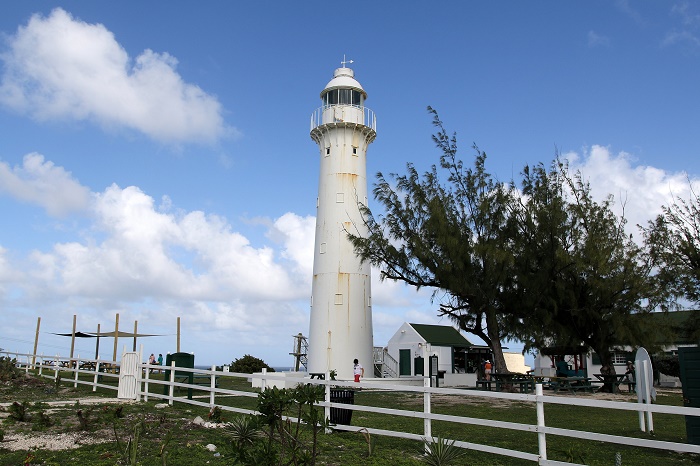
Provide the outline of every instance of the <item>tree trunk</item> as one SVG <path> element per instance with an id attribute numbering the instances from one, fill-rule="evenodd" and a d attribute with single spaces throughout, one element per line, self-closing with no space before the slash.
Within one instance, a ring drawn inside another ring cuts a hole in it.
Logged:
<path id="1" fill-rule="evenodd" d="M 600 358 L 602 367 L 601 366 L 600 372 L 603 377 L 603 385 L 599 391 L 601 392 L 614 393 L 614 385 L 613 381 L 616 374 L 612 359 L 612 353 L 607 348 L 596 351 Z"/>
<path id="2" fill-rule="evenodd" d="M 503 353 L 500 337 L 500 334 L 498 325 L 496 312 L 492 310 L 489 310 L 485 312 L 486 317 L 487 331 L 489 339 L 489 345 L 491 348 L 493 355 L 494 371 L 497 373 L 506 373 L 508 370 Z"/>

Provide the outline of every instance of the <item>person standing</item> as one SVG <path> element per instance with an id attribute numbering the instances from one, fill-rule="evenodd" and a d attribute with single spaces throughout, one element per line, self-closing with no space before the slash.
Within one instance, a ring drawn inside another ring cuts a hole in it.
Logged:
<path id="1" fill-rule="evenodd" d="M 152 353 L 149 357 L 148 364 L 151 365 L 155 365 L 156 361 L 154 354 Z M 149 372 L 152 373 L 153 373 L 154 369 L 152 368 L 150 368 Z"/>
<path id="2" fill-rule="evenodd" d="M 356 382 L 360 382 L 360 378 L 365 376 L 364 375 L 364 369 L 359 363 L 358 359 L 354 359 L 353 363 L 354 363 L 353 369 L 354 377 L 354 381 Z"/>
<path id="3" fill-rule="evenodd" d="M 490 361 L 491 360 L 486 360 L 484 366 L 485 376 L 485 380 L 491 380 L 492 364 Z"/>

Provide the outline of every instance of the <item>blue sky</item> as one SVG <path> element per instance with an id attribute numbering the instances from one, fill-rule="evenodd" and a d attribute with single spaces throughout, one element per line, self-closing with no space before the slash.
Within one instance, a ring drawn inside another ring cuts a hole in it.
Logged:
<path id="1" fill-rule="evenodd" d="M 0 346 L 23 351 L 31 349 L 37 316 L 43 317 L 39 351 L 67 353 L 69 342 L 48 333 L 69 331 L 74 313 L 83 332 L 112 326 L 119 311 L 121 329 L 130 330 L 137 319 L 140 331 L 170 335 L 143 341 L 146 353 L 174 351 L 176 316 L 182 317 L 182 350 L 195 352 L 197 364 L 220 364 L 249 353 L 277 366 L 291 365 L 292 334 L 307 333 L 315 207 L 318 178 L 318 151 L 309 135 L 309 116 L 320 104 L 319 94 L 345 55 L 369 96 L 366 105 L 376 112 L 378 136 L 368 151 L 368 173 L 404 172 L 407 161 L 424 170 L 437 161 L 428 104 L 437 109 L 448 130 L 458 132 L 463 160 L 472 161 L 472 141 L 488 154 L 487 168 L 503 181 L 516 178 L 524 165 L 551 161 L 557 149 L 582 171 L 600 198 L 610 194 L 623 201 L 632 227 L 655 216 L 672 193 L 683 197 L 700 173 L 700 6 L 692 2 L 400 2 L 353 2 L 347 5 L 324 2 L 61 2 L 41 1 L 3 3 L 0 18 L 0 331 Z M 383 345 L 404 321 L 439 324 L 429 290 L 420 293 L 393 283 L 373 284 L 375 345 Z M 92 343 L 79 342 L 78 349 L 85 356 L 95 351 Z"/>

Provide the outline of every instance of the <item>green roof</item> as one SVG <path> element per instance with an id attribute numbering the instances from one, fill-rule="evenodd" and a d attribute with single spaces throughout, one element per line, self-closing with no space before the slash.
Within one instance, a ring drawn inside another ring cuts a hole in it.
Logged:
<path id="1" fill-rule="evenodd" d="M 424 340 L 432 345 L 440 346 L 459 347 L 469 347 L 473 346 L 458 330 L 450 326 L 446 326 L 408 323 Z"/>

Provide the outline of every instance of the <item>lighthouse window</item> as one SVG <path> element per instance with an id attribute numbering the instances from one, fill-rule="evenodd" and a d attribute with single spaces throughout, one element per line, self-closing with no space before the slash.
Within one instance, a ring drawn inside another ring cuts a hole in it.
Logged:
<path id="1" fill-rule="evenodd" d="M 362 103 L 362 95 L 359 91 L 351 89 L 332 89 L 323 96 L 323 102 L 324 106 L 337 105 L 351 105 L 360 106 Z"/>
<path id="2" fill-rule="evenodd" d="M 331 151 L 330 147 L 326 147 L 326 155 L 330 155 L 330 151 Z"/>
<path id="3" fill-rule="evenodd" d="M 353 145 L 352 150 L 352 155 L 357 155 L 357 147 L 354 147 Z"/>

